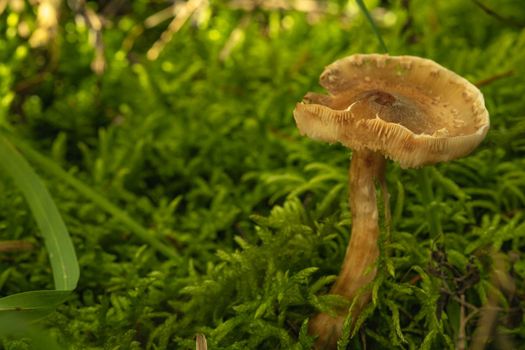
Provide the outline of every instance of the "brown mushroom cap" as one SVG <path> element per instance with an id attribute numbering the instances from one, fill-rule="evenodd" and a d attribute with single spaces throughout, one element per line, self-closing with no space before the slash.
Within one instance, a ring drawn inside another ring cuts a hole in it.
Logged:
<path id="1" fill-rule="evenodd" d="M 330 142 L 339 142 L 350 148 L 359 150 L 364 148 L 379 152 L 396 161 L 404 168 L 421 166 L 454 159 L 467 155 L 480 144 L 489 129 L 489 116 L 484 104 L 483 94 L 477 88 L 465 79 L 431 60 L 412 56 L 392 56 L 377 54 L 357 54 L 339 60 L 326 67 L 319 82 L 331 94 L 327 95 L 308 93 L 294 111 L 294 117 L 300 132 L 314 139 Z"/>

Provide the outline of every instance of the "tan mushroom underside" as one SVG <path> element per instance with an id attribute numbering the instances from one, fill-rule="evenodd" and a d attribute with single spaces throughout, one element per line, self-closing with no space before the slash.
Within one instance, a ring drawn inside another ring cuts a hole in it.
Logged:
<path id="1" fill-rule="evenodd" d="M 328 66 L 321 76 L 320 83 L 331 95 L 308 93 L 302 102 L 297 104 L 294 115 L 299 130 L 311 138 L 329 142 L 340 142 L 353 150 L 366 149 L 379 152 L 396 161 L 403 167 L 417 167 L 458 158 L 468 154 L 481 142 L 489 128 L 489 118 L 481 92 L 464 78 L 430 60 L 411 56 L 392 56 L 376 54 L 363 55 L 357 54 L 339 60 Z"/>

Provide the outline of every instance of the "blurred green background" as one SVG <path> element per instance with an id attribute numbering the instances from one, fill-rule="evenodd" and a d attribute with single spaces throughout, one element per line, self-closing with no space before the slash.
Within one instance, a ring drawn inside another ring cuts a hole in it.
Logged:
<path id="1" fill-rule="evenodd" d="M 349 54 L 381 52 L 381 46 L 355 1 L 273 0 L 104 1 L 60 0 L 0 0 L 0 127 L 48 158 L 48 165 L 58 166 L 122 212 L 113 212 L 40 163 L 28 158 L 49 188 L 71 234 L 80 266 L 80 281 L 71 299 L 34 326 L 66 349 L 193 349 L 197 332 L 205 334 L 210 349 L 310 349 L 314 339 L 307 334 L 307 318 L 341 301 L 326 294 L 343 258 L 350 230 L 347 196 L 348 149 L 317 143 L 298 135 L 291 110 L 307 91 L 322 91 L 317 80 L 325 65 Z M 381 261 L 373 299 L 355 336 L 340 343 L 340 349 L 424 349 L 465 348 L 518 349 L 524 345 L 525 250 L 525 3 L 521 0 L 365 1 L 392 56 L 406 54 L 430 58 L 470 80 L 483 91 L 491 119 L 491 129 L 484 143 L 468 158 L 431 167 L 432 199 L 424 197 L 417 182 L 422 170 L 404 170 L 390 163 L 388 175 L 394 223 L 391 242 L 382 247 L 389 252 Z M 23 197 L 6 176 L 1 174 L 0 241 L 18 242 L 15 248 L 0 250 L 0 297 L 34 289 L 54 288 L 46 250 Z M 2 338 L 3 349 L 33 349 L 36 340 L 22 333 Z M 439 245 L 429 231 L 428 213 L 437 212 L 446 237 Z M 144 240 L 144 234 L 159 240 L 175 257 L 165 257 Z M 128 224 L 130 218 L 141 227 Z"/>

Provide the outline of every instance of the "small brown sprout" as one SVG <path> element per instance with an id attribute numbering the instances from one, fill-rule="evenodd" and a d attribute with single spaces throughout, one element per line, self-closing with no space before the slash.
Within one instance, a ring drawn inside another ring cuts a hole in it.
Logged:
<path id="1" fill-rule="evenodd" d="M 204 334 L 197 334 L 196 337 L 196 350 L 207 350 L 207 343 L 206 338 Z"/>
<path id="2" fill-rule="evenodd" d="M 412 56 L 392 56 L 377 54 L 357 54 L 339 60 L 326 67 L 320 78 L 320 84 L 328 91 L 328 95 L 307 93 L 302 102 L 297 104 L 293 114 L 300 133 L 313 139 L 333 143 L 338 142 L 353 150 L 350 172 L 350 206 L 352 213 L 352 233 L 340 273 L 330 292 L 354 302 L 352 317 L 353 322 L 368 301 L 371 293 L 357 293 L 374 279 L 379 251 L 377 244 L 379 233 L 376 197 L 376 181 L 380 183 L 385 201 L 385 209 L 389 207 L 384 175 L 386 158 L 396 161 L 403 168 L 419 167 L 465 156 L 474 150 L 484 138 L 489 128 L 489 117 L 481 92 L 464 78 L 430 60 Z M 340 310 L 336 318 L 324 313 L 316 315 L 310 322 L 310 332 L 319 336 L 317 344 L 319 348 L 334 348 L 341 334 L 347 310 Z"/>

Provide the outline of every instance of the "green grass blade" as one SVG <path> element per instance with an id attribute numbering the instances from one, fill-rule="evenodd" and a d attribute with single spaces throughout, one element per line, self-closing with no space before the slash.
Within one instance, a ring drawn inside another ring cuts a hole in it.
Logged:
<path id="1" fill-rule="evenodd" d="M 29 160 L 40 165 L 45 171 L 71 186 L 84 196 L 92 201 L 119 221 L 123 223 L 128 229 L 140 239 L 148 244 L 165 256 L 169 258 L 173 258 L 177 256 L 174 247 L 168 245 L 155 237 L 145 228 L 140 224 L 134 220 L 124 211 L 120 209 L 103 196 L 99 194 L 88 186 L 75 178 L 64 170 L 54 162 L 36 151 L 31 147 L 21 140 L 11 135 L 6 135 L 23 153 Z"/>
<path id="2" fill-rule="evenodd" d="M 45 242 L 53 272 L 55 287 L 58 290 L 72 290 L 76 287 L 79 276 L 79 269 L 75 251 L 68 232 L 64 223 L 52 198 L 44 184 L 24 158 L 18 152 L 6 138 L 0 135 L 0 169 L 11 176 L 16 185 L 21 191 L 26 199 L 43 237 Z"/>
<path id="3" fill-rule="evenodd" d="M 364 0 L 356 0 L 358 6 L 365 16 L 377 38 L 384 53 L 388 53 L 388 49 L 376 25 L 367 8 L 363 1 Z"/>
<path id="4" fill-rule="evenodd" d="M 18 312 L 26 310 L 37 310 L 49 308 L 52 308 L 64 302 L 71 293 L 71 291 L 45 290 L 37 290 L 35 291 L 24 292 L 4 297 L 0 299 L 0 312 L 14 311 Z"/>
<path id="5" fill-rule="evenodd" d="M 34 323 L 34 320 L 45 316 L 54 309 L 49 307 L 45 307 L 41 305 L 42 307 L 30 309 L 23 312 L 18 311 L 0 312 L 0 337 L 8 336 L 23 337 L 25 342 L 29 341 L 30 349 L 37 350 L 61 350 L 65 348 L 59 345 L 49 332 L 43 330 Z M 36 304 L 40 304 L 37 300 L 47 301 L 56 306 L 54 302 L 60 300 L 64 301 L 66 297 L 60 298 L 60 294 L 66 296 L 72 293 L 68 291 L 32 291 L 34 292 L 21 293 L 1 299 L 3 300 L 10 298 L 14 303 L 16 298 L 18 302 L 24 303 L 29 294 L 35 294 L 29 299 L 35 299 Z M 41 293 L 50 295 L 37 295 Z"/>

